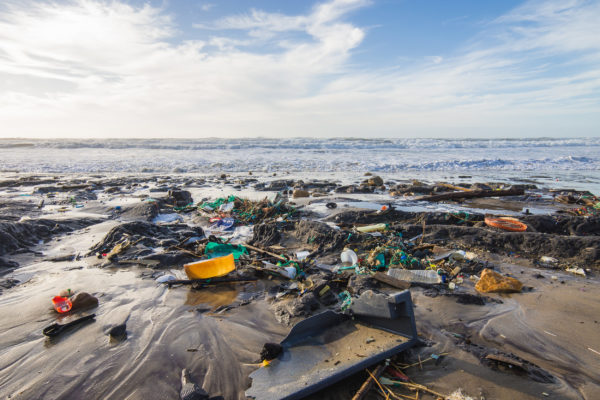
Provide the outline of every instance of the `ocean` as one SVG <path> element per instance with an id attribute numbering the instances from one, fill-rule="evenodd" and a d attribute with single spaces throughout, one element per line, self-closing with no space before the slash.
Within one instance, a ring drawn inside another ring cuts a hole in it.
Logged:
<path id="1" fill-rule="evenodd" d="M 437 179 L 470 176 L 475 180 L 530 180 L 550 185 L 566 186 L 600 192 L 600 138 L 478 139 L 381 139 L 337 138 L 327 139 L 305 138 L 276 139 L 264 138 L 227 139 L 219 138 L 198 139 L 0 139 L 0 173 L 178 173 L 226 173 L 249 172 L 308 174 L 315 177 L 321 174 L 340 175 L 370 172 L 381 174 L 404 175 L 408 178 Z"/>

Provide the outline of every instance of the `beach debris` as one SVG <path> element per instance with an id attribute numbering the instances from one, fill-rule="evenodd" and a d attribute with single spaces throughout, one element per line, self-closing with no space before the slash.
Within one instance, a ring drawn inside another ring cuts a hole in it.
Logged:
<path id="1" fill-rule="evenodd" d="M 410 282 L 398 279 L 390 275 L 386 274 L 382 272 L 376 272 L 372 277 L 378 281 L 382 282 L 393 287 L 400 289 L 406 289 L 410 288 L 411 284 Z"/>
<path id="2" fill-rule="evenodd" d="M 412 303 L 409 290 L 389 295 L 365 292 L 352 303 L 350 313 L 343 313 L 327 310 L 303 320 L 294 325 L 285 339 L 281 342 L 282 352 L 276 363 L 271 363 L 269 368 L 260 368 L 251 373 L 252 385 L 246 392 L 247 396 L 262 400 L 289 398 L 302 398 L 362 370 L 368 365 L 376 365 L 402 351 L 411 347 L 417 342 Z M 304 297 L 311 295 L 314 299 L 313 293 L 309 292 Z M 381 371 L 386 368 L 386 364 L 382 364 Z M 372 338 L 376 342 L 367 344 Z M 347 352 L 342 350 L 347 348 L 353 349 Z"/>
<path id="3" fill-rule="evenodd" d="M 527 225 L 521 222 L 517 219 L 512 217 L 496 217 L 486 216 L 484 220 L 485 224 L 489 226 L 499 228 L 504 230 L 518 232 L 522 232 L 527 230 Z"/>
<path id="4" fill-rule="evenodd" d="M 446 400 L 476 400 L 475 398 L 464 394 L 461 388 L 460 388 L 451 393 L 448 397 L 447 395 Z"/>
<path id="5" fill-rule="evenodd" d="M 379 231 L 383 231 L 387 229 L 388 229 L 388 224 L 384 223 L 378 223 L 380 224 L 375 224 L 357 227 L 355 228 L 358 232 L 367 233 Z"/>
<path id="6" fill-rule="evenodd" d="M 267 364 L 273 360 L 277 358 L 283 351 L 283 347 L 278 343 L 265 343 L 260 353 L 260 358 L 264 365 L 266 360 Z"/>
<path id="7" fill-rule="evenodd" d="M 181 375 L 181 381 L 180 400 L 208 400 L 209 396 L 207 392 L 202 389 L 201 387 L 191 380 L 191 378 L 187 370 L 183 368 Z"/>
<path id="8" fill-rule="evenodd" d="M 377 366 L 364 382 L 356 393 L 352 398 L 352 400 L 361 400 L 365 398 L 373 385 L 376 379 L 378 379 L 386 368 L 386 363 Z"/>
<path id="9" fill-rule="evenodd" d="M 80 292 L 71 297 L 72 307 L 72 311 L 77 311 L 97 307 L 99 303 L 98 299 L 94 296 L 88 293 L 84 292 Z"/>
<path id="10" fill-rule="evenodd" d="M 296 258 L 298 261 L 302 261 L 306 259 L 310 254 L 310 251 L 298 251 L 300 252 L 296 252 Z"/>
<path id="11" fill-rule="evenodd" d="M 490 269 L 484 269 L 481 274 L 479 281 L 475 284 L 475 289 L 480 292 L 487 293 L 503 293 L 520 292 L 524 285 L 521 282 L 514 278 L 503 276 L 496 272 Z"/>
<path id="12" fill-rule="evenodd" d="M 190 263 L 183 265 L 187 276 L 191 279 L 205 279 L 219 277 L 226 275 L 235 270 L 235 266 L 234 255 L 231 253 L 228 255 Z"/>
<path id="13" fill-rule="evenodd" d="M 585 277 L 587 276 L 585 270 L 582 268 L 572 267 L 570 267 L 566 269 L 566 273 L 567 272 Z"/>
<path id="14" fill-rule="evenodd" d="M 165 283 L 171 281 L 173 281 L 177 279 L 174 275 L 166 274 L 168 275 L 163 275 L 159 277 L 155 280 L 158 283 Z"/>
<path id="15" fill-rule="evenodd" d="M 66 324 L 59 324 L 55 323 L 43 329 L 43 335 L 50 337 L 55 337 L 77 326 L 82 326 L 83 323 L 90 321 L 94 321 L 95 314 L 90 314 L 92 315 L 85 316 L 70 322 Z"/>
<path id="16" fill-rule="evenodd" d="M 337 208 L 337 204 L 334 202 L 330 202 L 326 203 L 326 208 L 330 209 L 334 209 Z"/>
<path id="17" fill-rule="evenodd" d="M 541 256 L 540 259 L 541 262 L 545 263 L 549 263 L 553 264 L 558 262 L 558 259 L 554 258 L 555 257 L 545 256 Z"/>
<path id="18" fill-rule="evenodd" d="M 358 257 L 356 253 L 353 250 L 349 249 L 345 249 L 340 253 L 340 258 L 342 263 L 347 263 L 353 266 L 358 264 Z"/>
<path id="19" fill-rule="evenodd" d="M 69 312 L 72 308 L 72 304 L 69 298 L 60 296 L 56 296 L 52 299 L 52 303 L 55 310 L 59 313 L 64 313 Z"/>
<path id="20" fill-rule="evenodd" d="M 399 280 L 404 281 L 416 283 L 431 284 L 438 284 L 442 283 L 442 277 L 437 271 L 433 270 L 406 270 L 399 268 L 390 268 L 387 273 L 387 275 Z"/>
<path id="21" fill-rule="evenodd" d="M 205 247 L 204 254 L 209 258 L 213 258 L 222 257 L 231 254 L 233 255 L 234 260 L 238 260 L 244 255 L 248 254 L 246 247 L 242 245 L 235 245 L 223 243 L 212 242 L 208 242 Z"/>

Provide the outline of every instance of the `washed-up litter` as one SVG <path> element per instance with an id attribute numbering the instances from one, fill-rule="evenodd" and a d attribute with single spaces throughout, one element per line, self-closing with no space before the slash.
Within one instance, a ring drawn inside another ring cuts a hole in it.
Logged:
<path id="1" fill-rule="evenodd" d="M 294 325 L 287 337 L 280 343 L 282 350 L 280 355 L 269 363 L 268 367 L 258 369 L 251 374 L 252 384 L 245 394 L 258 400 L 279 399 L 300 399 L 368 367 L 378 363 L 414 345 L 417 339 L 412 310 L 412 303 L 408 290 L 390 296 L 374 294 L 373 292 L 365 293 L 354 301 L 351 308 L 353 317 L 329 310 L 306 319 Z M 367 338 L 376 338 L 375 342 L 365 343 Z M 349 347 L 352 348 L 352 352 L 340 351 Z"/>
<path id="2" fill-rule="evenodd" d="M 546 256 L 542 256 L 541 258 L 540 256 L 540 261 L 546 263 L 557 263 L 558 261 L 559 260 L 553 257 Z"/>
<path id="3" fill-rule="evenodd" d="M 341 253 L 340 258 L 342 263 L 348 263 L 354 266 L 358 263 L 358 257 L 356 253 L 352 250 L 350 249 L 346 249 Z"/>
<path id="4" fill-rule="evenodd" d="M 165 283 L 167 282 L 176 280 L 176 277 L 172 275 L 163 275 L 159 277 L 156 280 L 157 283 Z"/>
<path id="5" fill-rule="evenodd" d="M 72 307 L 72 303 L 68 297 L 56 296 L 52 299 L 52 303 L 55 310 L 59 313 L 65 313 L 70 311 Z"/>
<path id="6" fill-rule="evenodd" d="M 219 218 L 211 219 L 212 225 L 210 225 L 209 230 L 213 231 L 217 230 L 221 231 L 225 231 L 230 229 L 234 226 L 235 222 L 234 218 L 223 217 L 225 218 Z"/>
<path id="7" fill-rule="evenodd" d="M 487 293 L 494 293 L 492 292 L 503 293 L 520 292 L 523 286 L 521 282 L 514 278 L 503 276 L 496 272 L 490 269 L 484 269 L 479 280 L 475 286 L 475 289 L 480 292 Z"/>
<path id="8" fill-rule="evenodd" d="M 440 275 L 437 271 L 431 270 L 406 270 L 398 268 L 392 268 L 388 270 L 387 275 L 399 280 L 404 281 L 416 283 L 433 284 L 438 284 L 442 283 L 442 279 Z"/>
<path id="9" fill-rule="evenodd" d="M 504 230 L 518 232 L 522 232 L 527 230 L 527 225 L 521 222 L 517 219 L 512 217 L 497 217 L 485 216 L 484 222 L 489 226 L 499 228 Z"/>
<path id="10" fill-rule="evenodd" d="M 567 272 L 585 277 L 587 276 L 585 271 L 583 268 L 571 267 L 566 269 Z"/>
<path id="11" fill-rule="evenodd" d="M 55 323 L 43 329 L 43 335 L 50 337 L 55 337 L 77 326 L 82 326 L 86 322 L 95 320 L 95 314 L 90 314 L 92 315 L 85 316 L 70 322 L 66 324 L 59 324 Z"/>
<path id="12" fill-rule="evenodd" d="M 239 260 L 242 256 L 248 254 L 247 248 L 242 245 L 236 245 L 220 243 L 212 242 L 208 242 L 205 247 L 205 255 L 209 258 L 213 258 L 220 257 L 232 254 L 235 260 Z"/>
<path id="13" fill-rule="evenodd" d="M 205 279 L 223 276 L 235 270 L 235 266 L 234 255 L 231 253 L 225 256 L 189 263 L 183 266 L 187 276 L 191 279 Z"/>
<path id="14" fill-rule="evenodd" d="M 380 231 L 386 230 L 388 228 L 388 224 L 382 223 L 378 223 L 380 224 L 366 225 L 368 226 L 356 227 L 355 229 L 360 232 L 365 233 Z"/>

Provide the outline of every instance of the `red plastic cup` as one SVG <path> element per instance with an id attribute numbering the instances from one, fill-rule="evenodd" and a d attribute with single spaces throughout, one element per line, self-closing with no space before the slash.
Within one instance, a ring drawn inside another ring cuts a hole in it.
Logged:
<path id="1" fill-rule="evenodd" d="M 71 310 L 72 306 L 72 304 L 68 297 L 55 296 L 52 300 L 53 305 L 55 310 L 59 313 L 65 313 Z"/>

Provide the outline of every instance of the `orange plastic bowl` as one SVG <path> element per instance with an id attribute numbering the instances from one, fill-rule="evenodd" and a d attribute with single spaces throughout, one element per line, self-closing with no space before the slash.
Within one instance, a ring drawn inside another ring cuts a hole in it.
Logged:
<path id="1" fill-rule="evenodd" d="M 525 231 L 528 226 L 514 218 L 506 217 L 500 217 L 496 218 L 490 217 L 485 217 L 484 222 L 489 226 L 490 226 L 506 230 L 508 231 L 521 232 Z"/>
<path id="2" fill-rule="evenodd" d="M 59 313 L 65 313 L 71 310 L 72 306 L 72 304 L 68 297 L 55 296 L 52 300 L 53 305 L 55 310 Z"/>

